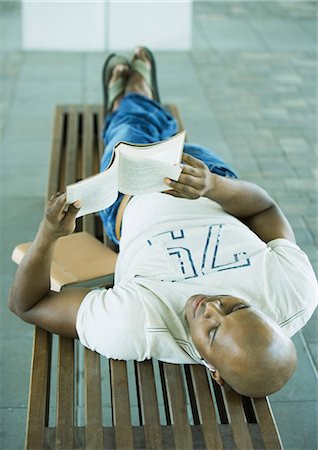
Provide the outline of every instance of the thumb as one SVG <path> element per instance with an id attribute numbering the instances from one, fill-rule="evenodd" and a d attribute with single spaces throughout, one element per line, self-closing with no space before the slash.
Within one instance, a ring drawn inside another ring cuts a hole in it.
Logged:
<path id="1" fill-rule="evenodd" d="M 74 202 L 71 206 L 74 206 L 75 207 L 77 211 L 82 207 L 82 204 L 80 200 L 78 200 Z"/>
<path id="2" fill-rule="evenodd" d="M 80 201 L 77 201 L 70 205 L 65 215 L 63 220 L 64 222 L 64 224 L 69 224 L 75 221 L 76 216 L 78 212 L 82 205 Z"/>
<path id="3" fill-rule="evenodd" d="M 81 201 L 78 200 L 69 206 L 69 208 L 66 214 L 70 214 L 71 217 L 75 217 L 79 210 L 82 206 L 82 205 Z"/>

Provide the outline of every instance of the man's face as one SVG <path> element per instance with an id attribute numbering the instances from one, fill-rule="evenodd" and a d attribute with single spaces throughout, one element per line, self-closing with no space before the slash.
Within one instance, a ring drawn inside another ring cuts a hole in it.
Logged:
<path id="1" fill-rule="evenodd" d="M 208 363 L 218 365 L 232 354 L 240 351 L 240 335 L 243 330 L 240 322 L 245 322 L 248 318 L 250 305 L 242 299 L 227 295 L 206 296 L 204 295 L 194 295 L 188 299 L 185 310 L 186 316 L 190 329 L 190 333 L 194 343 L 200 354 Z"/>
<path id="2" fill-rule="evenodd" d="M 187 300 L 185 311 L 193 341 L 202 358 L 208 363 L 212 378 L 222 385 L 225 381 L 236 391 L 244 395 L 262 397 L 277 391 L 287 382 L 295 368 L 297 359 L 295 349 L 289 337 L 281 330 L 279 326 L 255 308 L 251 307 L 246 301 L 236 297 L 225 295 L 210 296 L 200 295 L 194 295 Z"/>

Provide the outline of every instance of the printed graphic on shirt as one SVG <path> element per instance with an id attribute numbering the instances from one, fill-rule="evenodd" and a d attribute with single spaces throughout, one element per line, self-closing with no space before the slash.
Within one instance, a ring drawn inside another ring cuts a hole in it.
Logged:
<path id="1" fill-rule="evenodd" d="M 243 251 L 233 253 L 230 259 L 226 259 L 222 250 L 222 246 L 226 245 L 224 241 L 224 230 L 227 224 L 217 224 L 207 227 L 207 235 L 203 241 L 204 245 L 200 244 L 201 249 L 196 248 L 194 253 L 198 254 L 198 250 L 202 256 L 200 261 L 195 261 L 193 254 L 193 249 L 189 248 L 188 230 L 180 229 L 166 232 L 155 235 L 152 239 L 147 241 L 150 247 L 155 240 L 160 238 L 164 243 L 171 257 L 179 268 L 185 279 L 194 278 L 202 275 L 206 275 L 210 273 L 243 268 L 251 265 L 250 259 L 247 256 L 247 252 Z"/>

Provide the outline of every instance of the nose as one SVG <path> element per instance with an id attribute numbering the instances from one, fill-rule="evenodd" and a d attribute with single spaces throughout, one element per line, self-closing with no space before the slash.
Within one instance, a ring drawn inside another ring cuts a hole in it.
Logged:
<path id="1" fill-rule="evenodd" d="M 223 310 L 222 311 L 221 303 L 218 299 L 217 301 L 211 301 L 206 303 L 204 313 L 204 317 L 209 318 L 212 316 L 221 318 L 225 316 L 225 314 Z"/>

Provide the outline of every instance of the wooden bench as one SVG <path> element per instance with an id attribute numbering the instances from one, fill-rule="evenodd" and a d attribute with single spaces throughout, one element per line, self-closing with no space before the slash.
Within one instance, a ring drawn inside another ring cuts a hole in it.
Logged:
<path id="1" fill-rule="evenodd" d="M 36 326 L 34 338 L 26 438 L 26 449 L 119 449 L 123 450 L 134 449 L 196 449 L 282 449 L 281 442 L 267 398 L 252 399 L 238 395 L 230 388 L 220 388 L 211 378 L 204 367 L 196 365 L 176 365 L 150 360 L 141 363 L 109 360 L 83 347 L 80 343 L 71 339 L 54 336 Z M 59 105 L 56 109 L 50 170 L 47 197 L 60 190 L 64 191 L 66 185 L 97 172 L 103 151 L 101 132 L 103 124 L 102 105 Z M 78 220 L 77 231 L 85 230 L 107 243 L 98 215 L 90 215 Z M 170 111 L 181 121 L 175 107 L 169 106 Z"/>

